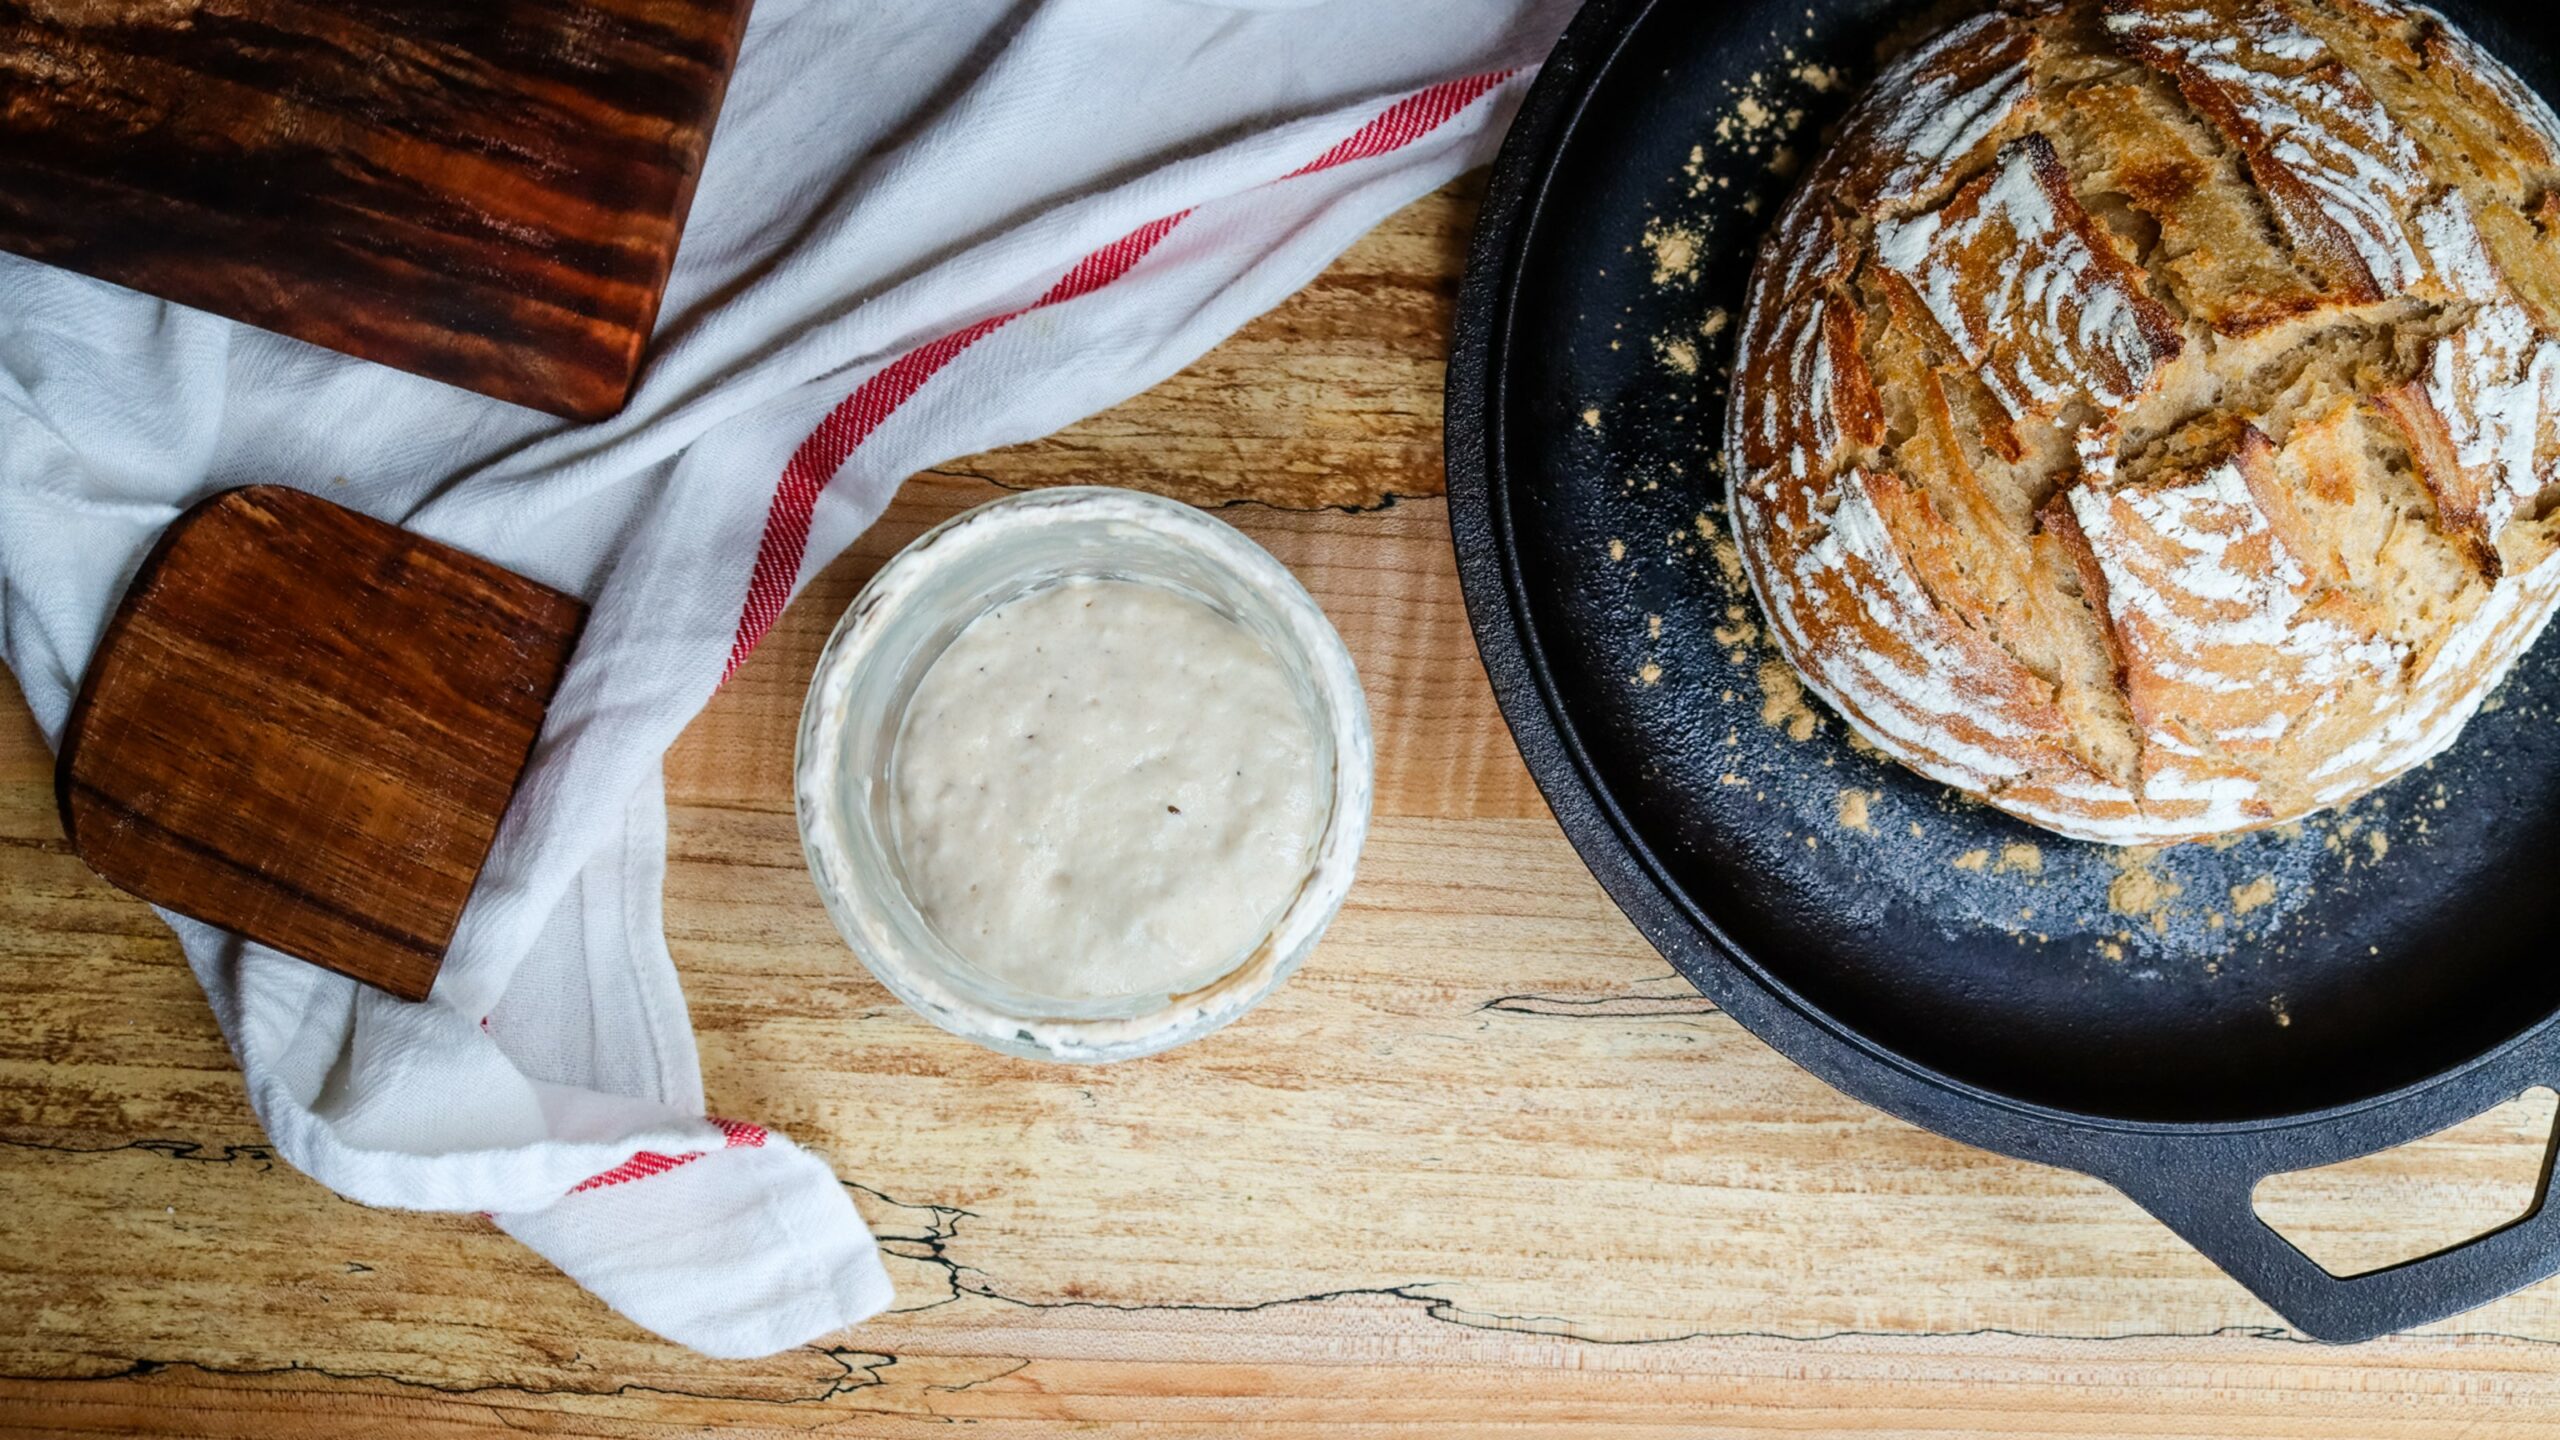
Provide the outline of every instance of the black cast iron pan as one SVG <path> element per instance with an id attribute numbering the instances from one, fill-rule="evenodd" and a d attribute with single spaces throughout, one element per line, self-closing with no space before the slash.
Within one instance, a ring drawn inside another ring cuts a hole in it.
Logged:
<path id="1" fill-rule="evenodd" d="M 2369 1153 L 2434 1132 L 2560 1077 L 2560 881 L 2560 732 L 2560 638 L 2544 641 L 2448 755 L 2345 811 L 2281 832 L 2146 856 L 2069 842 L 1974 805 L 1850 745 L 1839 721 L 1795 701 L 1721 548 L 1723 482 L 1711 469 L 1733 309 L 1789 166 L 1872 73 L 1880 39 L 1915 21 L 1904 0 L 1592 0 L 1558 45 L 1503 146 L 1471 255 L 1446 397 L 1452 527 L 1481 654 L 1522 751 L 1569 837 L 1616 901 L 1683 974 L 1751 1030 L 1838 1088 L 1957 1140 L 2099 1176 L 2133 1198 L 2311 1336 L 2347 1342 L 2456 1314 L 2560 1270 L 2560 1206 L 2436 1255 L 2360 1276 L 2333 1277 L 2257 1219 L 2250 1197 L 2262 1177 Z M 2544 93 L 2560 93 L 2560 28 L 2542 12 L 2451 2 L 2442 8 Z"/>

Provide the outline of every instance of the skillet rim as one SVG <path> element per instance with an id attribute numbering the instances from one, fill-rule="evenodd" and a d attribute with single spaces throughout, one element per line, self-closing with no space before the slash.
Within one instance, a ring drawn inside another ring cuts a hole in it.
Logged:
<path id="1" fill-rule="evenodd" d="M 2068 1109 L 1979 1086 L 1913 1059 L 1816 1006 L 1763 966 L 1675 881 L 1607 787 L 1573 723 L 1536 632 L 1535 610 L 1509 519 L 1516 486 L 1506 461 L 1511 339 L 1530 243 L 1538 232 L 1551 184 L 1592 103 L 1607 87 L 1615 65 L 1663 0 L 1590 0 L 1566 30 L 1520 106 L 1494 166 L 1469 250 L 1445 383 L 1444 450 L 1452 536 L 1470 625 L 1502 713 L 1538 788 L 1585 865 L 1644 937 L 1688 980 L 1761 1040 L 1850 1096 L 1969 1144 L 2096 1174 L 2132 1193 L 2144 1187 L 2111 1140 L 2206 1141 L 2262 1174 L 2313 1166 L 2389 1148 L 2460 1122 L 2559 1074 L 2560 1004 L 2491 1046 L 2396 1089 L 2330 1106 L 2243 1119 L 2151 1120 Z"/>

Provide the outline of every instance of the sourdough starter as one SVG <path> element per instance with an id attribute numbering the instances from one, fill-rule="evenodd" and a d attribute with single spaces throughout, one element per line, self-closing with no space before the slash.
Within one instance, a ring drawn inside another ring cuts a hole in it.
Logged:
<path id="1" fill-rule="evenodd" d="M 1168 588 L 1126 580 L 1075 578 L 1008 601 L 969 624 L 925 673 L 907 709 L 891 768 L 891 831 L 911 897 L 941 939 L 988 977 L 1039 998 L 1078 1003 L 1181 990 L 1211 981 L 1245 958 L 1307 879 L 1324 816 L 1313 722 L 1286 669 L 1255 636 L 1204 603 Z"/>

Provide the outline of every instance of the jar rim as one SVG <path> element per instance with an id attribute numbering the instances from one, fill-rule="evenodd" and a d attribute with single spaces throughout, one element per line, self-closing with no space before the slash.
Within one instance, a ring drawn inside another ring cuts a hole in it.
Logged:
<path id="1" fill-rule="evenodd" d="M 944 1029 L 1009 1054 L 1076 1061 L 1128 1059 L 1192 1040 L 1231 1022 L 1278 987 L 1314 947 L 1346 896 L 1370 817 L 1375 758 L 1365 695 L 1341 636 L 1287 566 L 1235 527 L 1186 503 L 1115 487 L 1078 486 L 1018 492 L 972 508 L 935 525 L 884 564 L 838 619 L 809 680 L 794 760 L 795 813 L 811 874 L 836 930 L 872 975 L 908 1005 Z M 919 624 L 938 627 L 943 643 L 999 598 L 1085 574 L 1170 583 L 1139 570 L 1174 555 L 1235 588 L 1217 598 L 1250 607 L 1262 624 L 1247 623 L 1313 701 L 1312 719 L 1330 759 L 1324 821 L 1306 877 L 1266 934 L 1229 969 L 1188 992 L 1082 1005 L 1057 1004 L 992 985 L 921 921 L 879 826 L 851 816 L 844 758 L 850 738 L 892 754 L 906 697 L 881 698 L 876 687 L 911 686 L 941 650 L 919 660 L 896 649 Z M 1071 548 L 1077 559 L 1055 571 L 1042 571 L 1043 546 Z M 982 583 L 937 593 L 954 575 Z"/>

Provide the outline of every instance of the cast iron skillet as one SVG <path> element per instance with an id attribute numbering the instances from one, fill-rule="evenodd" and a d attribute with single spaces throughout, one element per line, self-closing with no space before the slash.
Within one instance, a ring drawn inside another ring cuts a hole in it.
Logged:
<path id="1" fill-rule="evenodd" d="M 1720 364 L 1764 219 L 1786 191 L 1781 134 L 1805 150 L 1871 74 L 1878 40 L 1912 19 L 1905 0 L 1592 0 L 1559 43 L 1503 146 L 1469 261 L 1446 397 L 1452 526 L 1475 635 L 1512 731 L 1563 828 L 1611 895 L 1677 968 L 1745 1026 L 1830 1083 L 1891 1112 L 1973 1145 L 2090 1173 L 2118 1187 L 2311 1336 L 2347 1342 L 2456 1314 L 2560 1270 L 2560 1206 L 2433 1256 L 2353 1277 L 2332 1276 L 2257 1219 L 2250 1196 L 2262 1177 L 2373 1152 L 2442 1129 L 2560 1077 L 2560 891 L 2547 858 L 2560 852 L 2557 640 L 2545 640 L 2447 756 L 2339 815 L 2223 848 L 2184 846 L 2148 859 L 2066 841 L 1979 807 L 1849 745 L 1838 720 L 1791 706 L 1743 588 L 1721 562 Z M 2444 9 L 2539 89 L 2553 90 L 2555 27 L 2543 14 L 2461 2 Z"/>

